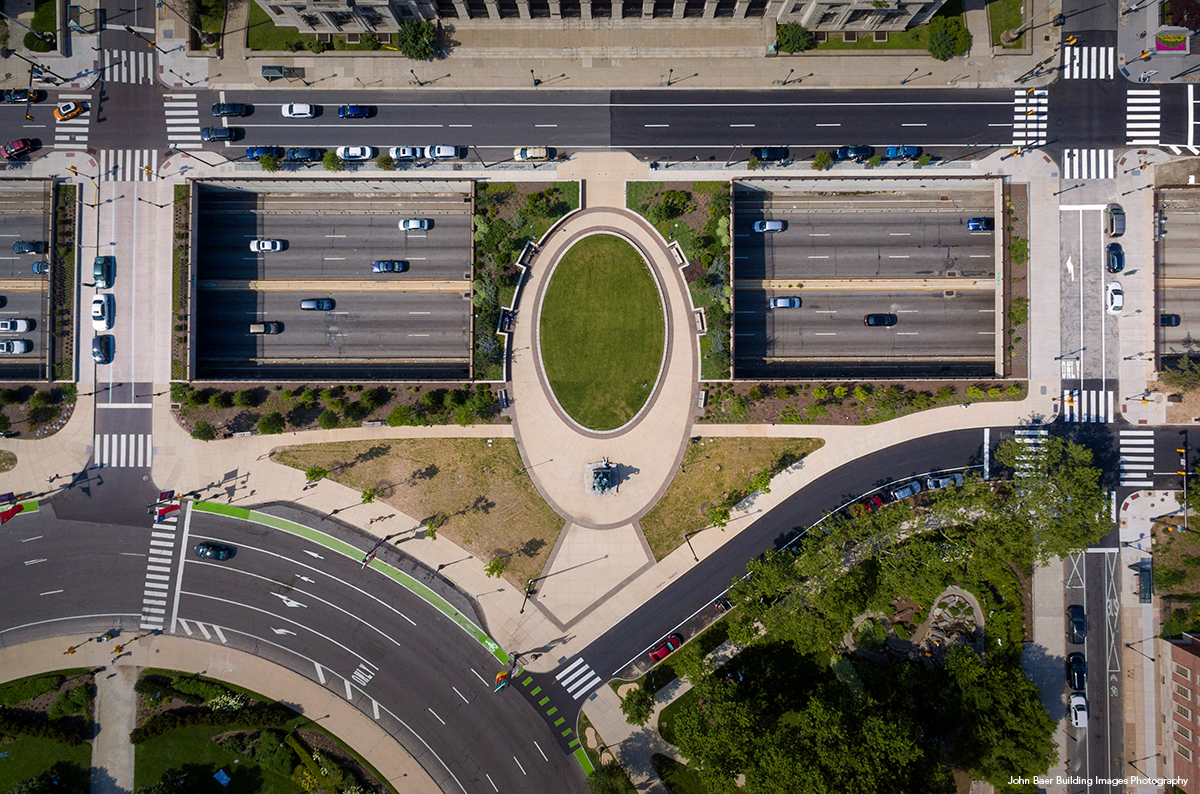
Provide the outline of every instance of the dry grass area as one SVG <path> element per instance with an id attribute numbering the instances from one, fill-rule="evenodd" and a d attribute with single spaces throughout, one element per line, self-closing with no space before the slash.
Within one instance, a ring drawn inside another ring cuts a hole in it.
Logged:
<path id="1" fill-rule="evenodd" d="M 523 472 L 515 441 L 508 439 L 483 439 L 406 439 L 302 445 L 278 449 L 274 459 L 303 471 L 316 464 L 330 470 L 330 479 L 358 490 L 375 487 L 378 499 L 424 522 L 441 514 L 448 518 L 436 531 L 486 561 L 499 554 L 509 561 L 504 576 L 516 584 L 539 576 L 564 522 L 540 497 L 528 475 Z"/>
<path id="2" fill-rule="evenodd" d="M 703 438 L 690 442 L 685 452 L 681 471 L 677 473 L 660 502 L 640 520 L 641 528 L 657 559 L 661 560 L 684 542 L 684 534 L 700 530 L 712 524 L 705 513 L 709 505 L 715 505 L 745 490 L 751 478 L 762 469 L 775 469 L 774 464 L 784 456 L 803 457 L 819 449 L 825 443 L 819 439 L 709 438 Z"/>
<path id="3" fill-rule="evenodd" d="M 7 451 L 0 451 L 0 473 L 8 472 L 15 468 L 18 459 L 14 453 Z"/>

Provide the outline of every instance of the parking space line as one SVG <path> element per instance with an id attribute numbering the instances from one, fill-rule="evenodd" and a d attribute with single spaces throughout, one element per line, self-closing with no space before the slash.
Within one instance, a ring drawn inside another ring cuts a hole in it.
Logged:
<path id="1" fill-rule="evenodd" d="M 896 332 L 896 335 L 918 335 L 918 333 L 916 332 Z"/>
<path id="2" fill-rule="evenodd" d="M 912 258 L 908 255 L 889 255 L 888 258 L 891 259 L 905 259 Z"/>
<path id="3" fill-rule="evenodd" d="M 832 235 L 829 233 L 809 233 L 809 237 L 828 237 Z"/>
<path id="4" fill-rule="evenodd" d="M 889 236 L 911 236 L 911 233 L 889 233 Z"/>
<path id="5" fill-rule="evenodd" d="M 837 313 L 837 310 L 815 310 L 814 313 L 834 314 Z"/>
<path id="6" fill-rule="evenodd" d="M 833 336 L 838 335 L 834 332 L 816 332 L 813 336 Z"/>
<path id="7" fill-rule="evenodd" d="M 992 254 L 973 254 L 968 256 L 970 258 L 990 258 Z"/>
<path id="8" fill-rule="evenodd" d="M 828 259 L 831 258 L 827 255 L 811 255 L 807 258 L 812 259 Z"/>

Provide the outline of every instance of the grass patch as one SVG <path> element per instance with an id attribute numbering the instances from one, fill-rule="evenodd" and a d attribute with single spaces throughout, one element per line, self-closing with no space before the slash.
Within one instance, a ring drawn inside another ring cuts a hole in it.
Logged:
<path id="1" fill-rule="evenodd" d="M 84 743 L 73 747 L 64 743 L 30 736 L 20 736 L 0 744 L 0 752 L 6 754 L 0 766 L 0 791 L 9 791 L 20 783 L 53 770 L 64 783 L 81 781 L 85 784 L 82 789 L 76 786 L 67 790 L 86 790 L 90 774 L 92 748 L 90 744 Z"/>
<path id="2" fill-rule="evenodd" d="M 1022 22 L 1022 0 L 992 0 L 987 5 L 987 10 L 990 22 L 992 46 L 1000 45 L 1012 48 L 1018 48 L 1022 46 L 1024 34 L 1011 45 L 1002 45 L 1001 36 L 1004 31 L 1014 29 L 1020 26 Z"/>
<path id="3" fill-rule="evenodd" d="M 34 14 L 29 26 L 34 30 L 43 33 L 56 33 L 56 4 L 55 0 L 36 0 Z"/>
<path id="4" fill-rule="evenodd" d="M 190 772 L 194 770 L 193 779 L 208 779 L 222 769 L 233 778 L 224 790 L 230 794 L 304 794 L 304 789 L 287 778 L 262 768 L 249 757 L 226 749 L 211 740 L 213 736 L 229 730 L 240 730 L 236 725 L 224 726 L 195 726 L 172 731 L 138 745 L 135 757 L 135 782 L 138 787 L 154 785 L 168 769 L 181 767 Z"/>
<path id="5" fill-rule="evenodd" d="M 641 529 L 659 561 L 683 543 L 683 534 L 701 530 L 713 523 L 701 509 L 705 504 L 715 504 L 722 494 L 736 492 L 744 488 L 749 479 L 784 456 L 803 457 L 823 447 L 823 441 L 816 439 L 703 438 L 698 442 L 690 442 L 686 448 L 681 471 L 676 474 L 664 496 L 653 509 L 641 519 Z"/>
<path id="6" fill-rule="evenodd" d="M 658 376 L 664 345 L 663 309 L 655 282 L 645 262 L 629 243 L 610 235 L 594 235 L 577 242 L 557 265 L 547 290 L 541 318 L 541 348 L 550 385 L 564 410 L 583 426 L 598 430 L 614 429 L 628 422 L 646 402 Z"/>
<path id="7" fill-rule="evenodd" d="M 676 745 L 676 739 L 673 728 L 675 719 L 680 711 L 693 705 L 697 698 L 697 693 L 695 689 L 690 689 L 663 708 L 659 715 L 658 730 L 663 739 L 672 745 Z"/>
<path id="8" fill-rule="evenodd" d="M 8 472 L 15 468 L 18 460 L 15 454 L 9 451 L 0 451 L 0 473 Z"/>
<path id="9" fill-rule="evenodd" d="M 305 38 L 294 28 L 282 28 L 275 26 L 266 12 L 257 2 L 250 2 L 248 6 L 249 15 L 246 36 L 247 47 L 252 50 L 280 51 L 289 50 L 289 44 L 296 45 L 302 45 Z"/>
<path id="10" fill-rule="evenodd" d="M 903 49 L 926 50 L 928 46 L 928 23 L 899 32 L 889 32 L 887 42 L 875 42 L 872 35 L 863 35 L 855 42 L 846 42 L 839 37 L 830 36 L 828 41 L 816 45 L 815 50 L 890 50 Z M 933 17 L 961 17 L 965 27 L 964 8 L 961 0 L 949 0 Z"/>
<path id="11" fill-rule="evenodd" d="M 486 439 L 408 439 L 400 440 L 314 444 L 285 448 L 276 453 L 275 460 L 303 471 L 316 464 L 332 472 L 329 478 L 359 491 L 375 487 L 378 499 L 424 521 L 440 515 L 448 517 L 437 531 L 485 560 L 501 555 L 509 563 L 504 575 L 514 582 L 524 582 L 539 575 L 564 521 L 543 501 L 525 472 L 513 439 L 493 439 L 490 449 Z"/>
<path id="12" fill-rule="evenodd" d="M 707 790 L 703 786 L 699 778 L 686 764 L 682 764 L 665 755 L 654 753 L 651 758 L 652 765 L 665 786 L 671 794 L 707 794 Z"/>

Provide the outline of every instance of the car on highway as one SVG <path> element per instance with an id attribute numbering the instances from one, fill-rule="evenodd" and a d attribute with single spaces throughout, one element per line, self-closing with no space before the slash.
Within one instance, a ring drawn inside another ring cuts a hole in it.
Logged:
<path id="1" fill-rule="evenodd" d="M 1121 237 L 1124 233 L 1125 229 L 1126 217 L 1123 208 L 1117 204 L 1108 204 L 1105 210 L 1105 230 L 1106 236 L 1110 238 Z"/>
<path id="2" fill-rule="evenodd" d="M 428 219 L 406 218 L 398 222 L 399 229 L 404 231 L 417 230 L 428 230 L 430 227 L 430 222 Z"/>
<path id="3" fill-rule="evenodd" d="M 458 147 L 446 145 L 429 145 L 425 151 L 425 158 L 435 160 L 445 160 L 462 159 L 466 157 L 467 151 L 467 147 Z"/>
<path id="4" fill-rule="evenodd" d="M 754 231 L 760 233 L 769 233 L 783 231 L 785 222 L 777 220 L 759 220 L 754 222 L 753 227 Z"/>
<path id="5" fill-rule="evenodd" d="M 44 253 L 44 244 L 39 241 L 18 241 L 13 243 L 11 251 L 15 254 L 24 254 L 29 253 L 40 254 Z"/>
<path id="6" fill-rule="evenodd" d="M 238 128 L 226 127 L 206 127 L 201 130 L 201 141 L 210 142 L 233 141 L 237 136 Z"/>
<path id="7" fill-rule="evenodd" d="M 1086 689 L 1087 667 L 1086 659 L 1082 653 L 1076 652 L 1068 655 L 1066 659 L 1066 677 L 1068 685 L 1072 690 L 1082 691 Z"/>
<path id="8" fill-rule="evenodd" d="M 39 92 L 31 89 L 8 89 L 0 93 L 0 102 L 7 104 L 13 104 L 39 101 Z"/>
<path id="9" fill-rule="evenodd" d="M 113 335 L 97 335 L 93 337 L 92 346 L 92 353 L 93 359 L 96 364 L 105 365 L 111 363 L 113 356 Z"/>
<path id="10" fill-rule="evenodd" d="M 1068 634 L 1070 643 L 1078 645 L 1084 643 L 1087 635 L 1087 624 L 1085 611 L 1083 605 L 1072 605 L 1065 610 L 1068 622 Z"/>
<path id="11" fill-rule="evenodd" d="M 964 482 L 964 476 L 960 473 L 950 474 L 951 475 L 929 477 L 926 482 L 926 489 L 932 491 L 953 487 L 962 486 Z"/>
<path id="12" fill-rule="evenodd" d="M 1107 313 L 1111 315 L 1117 315 L 1122 312 L 1124 303 L 1124 295 L 1122 286 L 1119 282 L 1111 281 L 1106 284 L 1105 291 L 1105 303 Z"/>
<path id="13" fill-rule="evenodd" d="M 920 147 L 912 146 L 903 145 L 899 146 L 891 146 L 886 148 L 885 153 L 885 157 L 889 160 L 906 159 L 910 160 L 920 158 L 922 151 Z"/>
<path id="14" fill-rule="evenodd" d="M 400 260 L 379 260 L 372 263 L 371 269 L 373 273 L 399 273 L 406 272 L 409 268 L 409 262 Z"/>
<path id="15" fill-rule="evenodd" d="M 365 146 L 341 146 L 336 149 L 337 156 L 341 159 L 347 161 L 363 161 L 371 159 L 376 156 L 376 151 L 373 147 Z"/>
<path id="16" fill-rule="evenodd" d="M 897 315 L 890 313 L 872 313 L 864 316 L 864 325 L 870 327 L 888 327 L 895 326 L 898 321 Z"/>
<path id="17" fill-rule="evenodd" d="M 370 117 L 371 109 L 369 106 L 361 105 L 344 105 L 339 107 L 338 114 L 340 119 L 365 119 Z"/>
<path id="18" fill-rule="evenodd" d="M 114 299 L 112 293 L 102 293 L 94 296 L 91 305 L 91 316 L 94 329 L 100 331 L 112 329 L 114 317 Z"/>
<path id="19" fill-rule="evenodd" d="M 236 549 L 230 546 L 213 542 L 205 541 L 197 544 L 194 548 L 194 552 L 198 557 L 222 561 L 230 560 L 236 553 Z"/>
<path id="20" fill-rule="evenodd" d="M 678 634 L 671 634 L 661 642 L 650 650 L 648 655 L 652 661 L 659 662 L 671 653 L 681 647 L 683 643 L 682 637 Z"/>
<path id="21" fill-rule="evenodd" d="M 32 349 L 32 343 L 28 340 L 0 340 L 0 354 L 11 355 L 17 355 L 27 353 Z"/>
<path id="22" fill-rule="evenodd" d="M 28 332 L 32 327 L 32 321 L 27 319 L 13 318 L 8 319 L 0 319 L 0 333 L 21 333 Z"/>
<path id="23" fill-rule="evenodd" d="M 252 335 L 277 335 L 283 332 L 283 324 L 276 321 L 265 321 L 267 322 L 252 323 L 249 327 L 249 333 Z"/>
<path id="24" fill-rule="evenodd" d="M 315 117 L 316 106 L 311 104 L 297 103 L 291 103 L 282 105 L 281 112 L 283 117 L 292 119 L 311 118 Z"/>
<path id="25" fill-rule="evenodd" d="M 750 150 L 750 156 L 755 158 L 761 162 L 774 162 L 786 160 L 789 156 L 789 149 L 782 147 L 757 147 Z"/>
<path id="26" fill-rule="evenodd" d="M 883 506 L 883 499 L 880 495 L 875 495 L 849 505 L 848 512 L 852 518 L 856 518 L 860 516 L 869 514 L 874 512 Z"/>
<path id="27" fill-rule="evenodd" d="M 69 102 L 60 103 L 55 106 L 53 113 L 55 120 L 59 122 L 69 120 L 83 113 L 86 109 L 84 105 L 77 101 L 67 101 Z"/>
<path id="28" fill-rule="evenodd" d="M 835 153 L 836 159 L 844 161 L 849 160 L 863 161 L 873 156 L 875 151 L 873 147 L 862 145 L 857 146 L 844 146 L 837 149 Z"/>
<path id="29" fill-rule="evenodd" d="M 112 287 L 115 276 L 115 258 L 110 256 L 98 256 L 94 258 L 93 269 L 93 280 L 95 289 L 108 289 Z"/>
<path id="30" fill-rule="evenodd" d="M 1106 267 L 1109 273 L 1118 273 L 1123 271 L 1125 262 L 1124 252 L 1122 246 L 1118 243 L 1109 243 L 1106 248 Z"/>
<path id="31" fill-rule="evenodd" d="M 988 217 L 977 217 L 967 220 L 967 227 L 969 231 L 994 231 L 994 218 Z"/>
<path id="32" fill-rule="evenodd" d="M 556 155 L 556 151 L 552 148 L 541 146 L 534 147 L 519 147 L 514 149 L 513 154 L 513 159 L 517 161 L 547 161 L 553 159 Z"/>
<path id="33" fill-rule="evenodd" d="M 801 307 L 801 298 L 797 296 L 781 297 L 771 298 L 769 302 L 769 308 L 774 309 L 797 309 Z"/>
<path id="34" fill-rule="evenodd" d="M 13 159 L 32 151 L 34 147 L 33 143 L 30 139 L 22 138 L 10 142 L 4 145 L 2 149 L 3 155 L 8 159 Z"/>
<path id="35" fill-rule="evenodd" d="M 300 306 L 301 310 L 312 311 L 332 311 L 335 305 L 334 300 L 327 298 L 321 298 L 319 299 L 303 299 Z"/>
<path id="36" fill-rule="evenodd" d="M 292 148 L 287 150 L 285 160 L 289 162 L 313 162 L 321 160 L 323 155 L 323 150 L 316 148 Z"/>
<path id="37" fill-rule="evenodd" d="M 261 157 L 271 157 L 276 158 L 284 156 L 284 151 L 281 147 L 267 146 L 262 146 L 258 147 L 248 147 L 246 154 L 247 159 L 257 159 Z"/>
<path id="38" fill-rule="evenodd" d="M 1073 727 L 1086 729 L 1088 726 L 1088 707 L 1086 697 L 1081 694 L 1075 693 L 1070 696 L 1069 701 L 1070 722 Z"/>
<path id="39" fill-rule="evenodd" d="M 422 157 L 420 147 L 398 146 L 392 147 L 388 150 L 389 155 L 396 161 L 412 161 Z"/>
<path id="40" fill-rule="evenodd" d="M 922 488 L 919 482 L 914 480 L 903 486 L 892 490 L 890 495 L 893 500 L 897 501 L 915 496 L 921 492 Z"/>
<path id="41" fill-rule="evenodd" d="M 1181 323 L 1181 317 L 1177 314 L 1161 314 L 1159 324 L 1163 327 L 1178 327 Z"/>
<path id="42" fill-rule="evenodd" d="M 239 103 L 220 103 L 213 103 L 211 110 L 214 117 L 242 117 L 247 115 L 249 111 L 249 107 L 245 104 Z"/>
<path id="43" fill-rule="evenodd" d="M 259 253 L 272 252 L 278 252 L 283 250 L 283 241 L 272 239 L 253 239 L 249 245 L 251 252 Z"/>

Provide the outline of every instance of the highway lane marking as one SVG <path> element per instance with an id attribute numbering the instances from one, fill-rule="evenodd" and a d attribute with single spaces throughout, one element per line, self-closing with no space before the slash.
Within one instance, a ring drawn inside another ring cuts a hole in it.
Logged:
<path id="1" fill-rule="evenodd" d="M 482 683 L 486 686 L 491 686 L 478 672 L 471 668 L 472 673 L 476 675 Z"/>
<path id="2" fill-rule="evenodd" d="M 889 236 L 911 236 L 911 233 L 889 233 Z"/>
<path id="3" fill-rule="evenodd" d="M 323 685 L 326 681 L 324 673 L 322 666 L 318 663 L 314 662 L 319 681 Z"/>
<path id="4" fill-rule="evenodd" d="M 918 333 L 916 332 L 896 332 L 896 335 L 918 335 Z"/>
<path id="5" fill-rule="evenodd" d="M 485 777 L 487 777 L 488 781 L 492 786 L 495 792 L 499 791 L 495 784 L 487 773 L 485 773 Z"/>
<path id="6" fill-rule="evenodd" d="M 272 627 L 272 631 L 277 635 L 289 635 L 298 636 L 296 632 L 286 629 L 281 629 Z"/>
<path id="7" fill-rule="evenodd" d="M 889 255 L 888 259 L 907 259 L 911 257 L 908 255 Z"/>
<path id="8" fill-rule="evenodd" d="M 429 311 L 410 311 L 409 314 L 412 315 L 428 315 L 432 313 Z"/>
<path id="9" fill-rule="evenodd" d="M 344 261 L 346 257 L 331 257 L 327 256 L 322 258 L 326 261 Z"/>
<path id="10" fill-rule="evenodd" d="M 828 314 L 833 314 L 837 313 L 837 310 L 815 310 L 814 313 L 816 313 L 821 314 L 819 313 Z"/>
<path id="11" fill-rule="evenodd" d="M 353 691 L 351 687 L 350 679 L 344 679 L 344 681 L 346 692 L 346 701 L 352 701 L 353 697 Z"/>
<path id="12" fill-rule="evenodd" d="M 901 126 L 904 127 L 924 127 L 928 126 L 927 123 L 902 123 Z"/>
<path id="13" fill-rule="evenodd" d="M 316 552 L 308 550 L 304 550 L 304 553 L 308 554 L 318 559 L 325 559 L 321 555 Z"/>
<path id="14" fill-rule="evenodd" d="M 548 762 L 548 758 L 536 740 L 533 742 L 546 761 Z"/>
<path id="15" fill-rule="evenodd" d="M 644 127 L 649 128 L 667 128 L 671 125 L 667 124 L 645 124 Z"/>
<path id="16" fill-rule="evenodd" d="M 839 123 L 819 123 L 814 126 L 821 127 L 839 127 L 842 125 Z"/>
<path id="17" fill-rule="evenodd" d="M 919 310 L 897 310 L 897 313 L 918 313 Z"/>
<path id="18" fill-rule="evenodd" d="M 430 708 L 427 707 L 427 710 L 444 726 L 446 725 L 445 721 Z"/>
<path id="19" fill-rule="evenodd" d="M 374 719 L 378 720 L 380 717 L 379 703 L 372 698 L 373 713 Z"/>
<path id="20" fill-rule="evenodd" d="M 419 333 L 411 333 L 406 336 L 413 337 L 426 337 L 430 336 L 430 334 L 424 333 L 425 334 Z"/>
<path id="21" fill-rule="evenodd" d="M 27 542 L 34 540 L 40 539 L 45 536 L 41 535 L 38 535 L 40 536 L 35 536 L 21 540 L 22 543 Z"/>
<path id="22" fill-rule="evenodd" d="M 993 232 L 979 231 L 970 231 L 971 236 L 990 236 Z"/>
<path id="23" fill-rule="evenodd" d="M 969 255 L 969 258 L 989 258 L 993 255 L 989 254 L 977 254 L 979 255 L 972 254 L 974 255 Z"/>
<path id="24" fill-rule="evenodd" d="M 48 591 L 38 594 L 41 596 L 45 596 L 54 594 L 58 594 L 64 592 L 61 588 L 58 590 Z"/>
<path id="25" fill-rule="evenodd" d="M 535 128 L 555 128 L 559 126 L 556 124 L 535 124 Z"/>
<path id="26" fill-rule="evenodd" d="M 976 333 L 979 335 L 995 335 L 995 331 L 981 331 Z"/>
<path id="27" fill-rule="evenodd" d="M 827 237 L 831 236 L 831 233 L 809 233 L 809 237 Z"/>
<path id="28" fill-rule="evenodd" d="M 732 128 L 751 128 L 757 126 L 754 124 L 730 124 L 729 126 Z"/>
<path id="29" fill-rule="evenodd" d="M 837 335 L 836 332 L 817 332 L 813 334 L 816 336 L 833 336 Z"/>
<path id="30" fill-rule="evenodd" d="M 37 564 L 48 561 L 46 558 L 41 558 L 39 559 L 28 560 L 24 562 L 24 566 L 29 566 L 35 564 Z"/>
<path id="31" fill-rule="evenodd" d="M 523 775 L 527 776 L 527 773 L 522 766 L 516 756 L 513 756 L 513 759 L 521 770 L 523 774 Z"/>
<path id="32" fill-rule="evenodd" d="M 449 127 L 452 128 L 470 128 L 474 126 L 470 124 L 450 124 Z"/>
<path id="33" fill-rule="evenodd" d="M 976 311 L 979 313 L 995 313 L 995 309 L 980 309 Z"/>
<path id="34" fill-rule="evenodd" d="M 831 257 L 827 255 L 811 255 L 807 257 L 810 259 L 828 259 Z"/>
<path id="35" fill-rule="evenodd" d="M 348 235 L 340 234 L 328 234 L 324 236 L 327 238 L 343 238 L 347 236 Z"/>
<path id="36" fill-rule="evenodd" d="M 469 704 L 470 702 L 456 687 L 452 686 L 453 691 L 461 698 L 464 702 Z"/>

